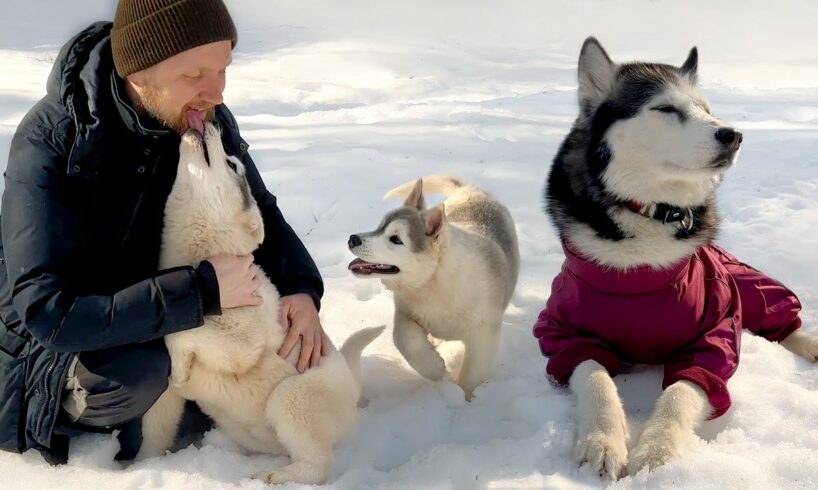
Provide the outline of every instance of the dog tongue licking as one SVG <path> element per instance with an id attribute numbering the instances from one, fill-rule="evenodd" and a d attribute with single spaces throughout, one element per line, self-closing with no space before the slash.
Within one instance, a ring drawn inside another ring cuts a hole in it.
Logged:
<path id="1" fill-rule="evenodd" d="M 193 109 L 188 109 L 186 112 L 186 118 L 188 125 L 189 129 L 196 131 L 200 134 L 204 134 L 205 112 Z"/>

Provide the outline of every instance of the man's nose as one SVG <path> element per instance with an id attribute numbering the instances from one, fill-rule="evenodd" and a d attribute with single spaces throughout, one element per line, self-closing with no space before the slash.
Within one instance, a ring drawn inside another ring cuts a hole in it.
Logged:
<path id="1" fill-rule="evenodd" d="M 222 104 L 224 99 L 223 98 L 222 90 L 215 88 L 208 88 L 200 93 L 200 98 L 204 101 L 214 106 Z"/>
<path id="2" fill-rule="evenodd" d="M 219 105 L 223 103 L 223 93 L 225 86 L 224 79 L 220 77 L 213 77 L 206 80 L 200 90 L 199 97 L 203 100 L 212 105 Z"/>

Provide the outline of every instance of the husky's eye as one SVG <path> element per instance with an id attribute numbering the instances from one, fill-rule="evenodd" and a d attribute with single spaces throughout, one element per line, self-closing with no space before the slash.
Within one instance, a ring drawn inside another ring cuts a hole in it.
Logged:
<path id="1" fill-rule="evenodd" d="M 233 162 L 229 160 L 227 160 L 227 162 L 228 166 L 232 169 L 234 173 L 238 173 L 236 164 Z"/>
<path id="2" fill-rule="evenodd" d="M 396 245 L 403 245 L 403 243 L 398 235 L 391 235 L 389 239 L 390 242 Z"/>
<path id="3" fill-rule="evenodd" d="M 675 107 L 671 105 L 662 105 L 652 108 L 652 110 L 658 111 L 664 113 L 679 113 L 680 111 Z"/>

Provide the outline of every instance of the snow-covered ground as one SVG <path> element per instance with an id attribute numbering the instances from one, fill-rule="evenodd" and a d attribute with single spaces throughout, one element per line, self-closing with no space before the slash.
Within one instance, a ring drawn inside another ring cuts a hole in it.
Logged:
<path id="1" fill-rule="evenodd" d="M 339 488 L 561 488 L 600 487 L 611 484 L 573 462 L 575 400 L 565 391 L 549 385 L 531 328 L 563 259 L 558 241 L 542 210 L 541 187 L 558 145 L 576 115 L 575 60 L 584 37 L 595 34 L 615 60 L 645 59 L 680 64 L 693 44 L 699 45 L 701 81 L 717 115 L 736 124 L 746 135 L 740 162 L 730 173 L 718 197 L 725 220 L 719 242 L 746 261 L 784 281 L 802 297 L 805 329 L 818 334 L 818 81 L 818 35 L 814 28 L 818 4 L 807 0 L 767 2 L 557 1 L 419 0 L 411 1 L 227 0 L 241 34 L 225 94 L 267 184 L 320 267 L 327 289 L 321 314 L 324 327 L 337 344 L 360 327 L 392 322 L 391 296 L 378 282 L 357 280 L 348 273 L 347 235 L 371 229 L 394 203 L 380 201 L 383 193 L 397 184 L 430 173 L 449 172 L 484 187 L 507 204 L 516 220 L 522 258 L 520 282 L 506 317 L 496 370 L 468 404 L 455 384 L 427 382 L 409 368 L 392 345 L 390 330 L 366 351 L 363 366 L 368 407 L 361 410 L 358 429 L 337 448 L 332 486 Z M 655 471 L 624 478 L 613 485 L 622 488 L 818 488 L 818 369 L 767 342 L 745 334 L 740 368 L 730 383 L 734 409 L 724 417 L 704 425 L 684 458 Z M 285 460 L 243 455 L 221 433 L 212 430 L 202 446 L 121 469 L 112 459 L 117 443 L 110 436 L 88 436 L 73 442 L 69 465 L 51 469 L 38 454 L 0 454 L 0 488 L 262 488 L 247 476 Z M 4 0 L 0 25 L 0 169 L 5 168 L 10 137 L 23 114 L 44 93 L 45 79 L 60 44 L 91 21 L 113 17 L 114 0 Z M 661 370 L 647 368 L 615 378 L 627 407 L 633 442 L 660 391 Z"/>

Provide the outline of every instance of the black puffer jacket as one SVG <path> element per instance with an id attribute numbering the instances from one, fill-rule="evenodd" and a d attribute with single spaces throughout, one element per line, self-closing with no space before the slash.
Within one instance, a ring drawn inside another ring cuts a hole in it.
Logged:
<path id="1" fill-rule="evenodd" d="M 114 75 L 109 36 L 111 23 L 96 23 L 63 46 L 49 79 L 46 96 L 25 116 L 12 139 L 0 217 L 0 449 L 20 452 L 37 447 L 52 461 L 66 460 L 68 445 L 55 434 L 63 378 L 74 353 L 148 341 L 174 332 L 201 326 L 207 308 L 206 285 L 191 267 L 157 271 L 164 207 L 177 171 L 179 136 L 150 121 L 140 120 L 124 99 L 123 81 Z M 237 155 L 246 165 L 252 191 L 263 213 L 267 238 L 256 254 L 256 260 L 283 294 L 310 293 L 317 305 L 324 287 L 312 258 L 279 212 L 275 197 L 267 191 L 240 135 L 234 118 L 223 105 L 216 109 L 227 153 Z"/>

